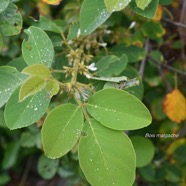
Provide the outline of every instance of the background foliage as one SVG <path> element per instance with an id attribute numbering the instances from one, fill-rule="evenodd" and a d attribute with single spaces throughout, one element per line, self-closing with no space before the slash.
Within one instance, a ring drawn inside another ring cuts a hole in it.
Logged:
<path id="1" fill-rule="evenodd" d="M 83 185 L 131 185 L 182 186 L 186 185 L 186 159 L 185 120 L 186 116 L 185 87 L 185 25 L 184 20 L 186 3 L 172 0 L 133 0 L 129 1 L 113 0 L 83 0 L 69 1 L 45 0 L 41 1 L 37 0 L 28 1 L 22 0 L 1 0 L 0 5 L 0 143 L 0 185 Z M 141 99 L 150 111 L 153 118 L 152 125 L 150 113 L 140 101 Z M 87 121 L 84 125 L 84 115 Z"/>

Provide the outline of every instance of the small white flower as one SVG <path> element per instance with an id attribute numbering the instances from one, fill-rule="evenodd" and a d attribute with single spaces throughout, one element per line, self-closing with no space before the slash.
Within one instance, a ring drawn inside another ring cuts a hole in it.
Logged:
<path id="1" fill-rule="evenodd" d="M 110 30 L 105 30 L 105 34 L 111 34 L 112 31 Z"/>
<path id="2" fill-rule="evenodd" d="M 84 73 L 84 74 L 89 80 L 91 77 L 91 75 L 87 73 Z"/>
<path id="3" fill-rule="evenodd" d="M 69 45 L 73 44 L 73 42 L 74 41 L 70 40 L 68 42 Z"/>
<path id="4" fill-rule="evenodd" d="M 132 29 L 134 26 L 135 28 L 136 22 L 134 21 L 130 24 L 129 29 Z"/>
<path id="5" fill-rule="evenodd" d="M 79 30 L 78 28 L 77 37 L 79 37 L 81 33 L 81 32 L 80 28 Z"/>
<path id="6" fill-rule="evenodd" d="M 79 100 L 80 100 L 81 97 L 78 91 L 76 91 L 75 94 L 75 98 Z"/>
<path id="7" fill-rule="evenodd" d="M 107 45 L 107 43 L 100 43 L 98 44 L 102 47 L 106 47 Z"/>
<path id="8" fill-rule="evenodd" d="M 97 69 L 97 67 L 95 67 L 95 63 L 93 63 L 89 65 L 88 68 L 90 71 L 96 71 Z"/>

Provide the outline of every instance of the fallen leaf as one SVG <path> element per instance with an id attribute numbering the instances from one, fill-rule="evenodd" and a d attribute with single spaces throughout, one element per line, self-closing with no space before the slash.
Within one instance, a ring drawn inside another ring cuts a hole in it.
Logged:
<path id="1" fill-rule="evenodd" d="M 42 0 L 42 2 L 52 5 L 57 5 L 62 1 L 60 0 Z"/>
<path id="2" fill-rule="evenodd" d="M 163 105 L 163 109 L 165 113 L 169 118 L 171 120 L 174 122 L 179 123 L 184 120 L 186 119 L 186 100 L 184 96 L 178 89 L 174 89 L 173 91 L 167 94 L 164 100 Z"/>

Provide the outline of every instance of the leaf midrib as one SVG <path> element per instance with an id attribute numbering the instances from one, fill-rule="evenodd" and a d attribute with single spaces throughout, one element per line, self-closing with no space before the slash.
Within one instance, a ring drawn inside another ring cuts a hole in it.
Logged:
<path id="1" fill-rule="evenodd" d="M 50 151 L 51 152 L 47 154 L 51 154 L 51 153 L 56 145 L 58 140 L 59 140 L 59 137 L 60 139 L 62 135 L 63 137 L 65 129 L 69 126 L 70 122 L 75 115 L 76 113 L 79 109 L 79 107 L 77 107 L 74 111 L 74 113 L 73 113 L 65 126 L 56 139 L 54 145 L 53 144 Z M 66 151 L 66 150 L 65 149 L 65 151 Z"/>
<path id="2" fill-rule="evenodd" d="M 41 57 L 38 46 L 35 39 L 33 32 L 30 30 L 31 34 L 30 32 L 30 35 L 32 38 L 37 51 L 37 52 L 39 56 L 40 61 L 41 59 L 42 65 L 43 63 L 42 58 Z"/>
<path id="3" fill-rule="evenodd" d="M 112 178 L 112 173 L 111 175 L 110 170 L 107 164 L 106 159 L 105 159 L 103 154 L 104 154 L 102 150 L 98 140 L 96 136 L 96 134 L 93 127 L 92 128 L 92 124 L 90 120 L 88 121 L 89 123 L 89 125 L 91 129 L 93 135 L 95 139 L 95 143 L 96 143 L 100 151 L 101 156 L 103 161 L 106 168 L 106 170 L 108 173 L 113 183 L 114 181 Z"/>
<path id="4" fill-rule="evenodd" d="M 131 117 L 132 115 L 133 118 L 140 119 L 146 121 L 147 121 L 147 119 L 139 117 L 135 117 L 137 116 L 135 114 L 134 116 L 132 112 L 131 114 L 126 112 L 122 112 L 117 110 L 112 109 L 103 107 L 96 105 L 95 105 L 88 103 L 87 105 L 95 108 L 95 106 L 100 109 L 102 109 L 106 111 L 107 112 L 108 112 L 107 109 L 110 110 L 115 111 L 116 114 L 117 112 L 121 114 L 125 114 L 130 116 Z"/>

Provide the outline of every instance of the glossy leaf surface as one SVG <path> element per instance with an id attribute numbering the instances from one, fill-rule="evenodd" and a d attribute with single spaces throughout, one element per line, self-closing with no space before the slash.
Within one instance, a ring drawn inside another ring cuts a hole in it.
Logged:
<path id="1" fill-rule="evenodd" d="M 136 0 L 137 7 L 143 10 L 145 9 L 152 0 Z"/>
<path id="2" fill-rule="evenodd" d="M 89 0 L 85 0 L 82 5 L 80 12 L 80 24 L 81 34 L 83 35 L 87 35 L 91 33 L 103 23 L 108 19 L 111 14 L 110 14 L 106 8 L 104 1 L 105 0 L 93 0 L 95 1 Z"/>
<path id="3" fill-rule="evenodd" d="M 35 94 L 40 91 L 45 87 L 46 83 L 44 79 L 39 76 L 34 76 L 32 77 L 31 77 L 23 83 L 20 89 L 19 96 L 19 101 L 21 102 L 27 98 L 28 97 Z"/>
<path id="4" fill-rule="evenodd" d="M 129 4 L 131 0 L 104 0 L 106 6 L 108 11 L 111 12 L 119 11 L 123 9 Z"/>
<path id="5" fill-rule="evenodd" d="M 45 66 L 41 64 L 36 64 L 29 66 L 23 69 L 22 73 L 27 74 L 31 76 L 40 76 L 44 78 L 46 78 L 50 76 L 51 74 L 50 70 Z"/>
<path id="6" fill-rule="evenodd" d="M 22 44 L 22 49 L 23 57 L 28 65 L 38 64 L 42 64 L 48 67 L 51 67 L 53 61 L 54 55 L 54 51 L 52 43 L 50 39 L 46 33 L 41 29 L 33 26 L 32 26 L 26 30 L 25 31 L 25 32 L 28 36 L 28 41 L 24 40 Z"/>
<path id="7" fill-rule="evenodd" d="M 124 69 L 127 66 L 128 60 L 127 56 L 125 54 L 120 58 L 119 58 L 113 55 L 109 55 L 103 58 L 99 61 L 96 64 L 96 66 L 98 70 L 95 72 L 100 76 L 107 77 L 112 76 L 110 77 L 115 76 L 116 76 L 120 74 Z"/>
<path id="8" fill-rule="evenodd" d="M 132 95 L 125 91 L 114 89 L 105 89 L 96 93 L 90 98 L 88 103 L 87 106 L 88 111 L 92 117 L 93 117 L 103 125 L 109 128 L 117 130 L 132 130 L 142 128 L 148 126 L 151 122 L 151 116 L 148 110 L 142 102 Z"/>
<path id="9" fill-rule="evenodd" d="M 25 127 L 30 125 L 34 123 L 40 119 L 43 116 L 47 109 L 50 102 L 50 99 L 48 98 L 46 90 L 41 91 L 34 95 L 29 97 L 23 101 L 21 102 L 19 102 L 19 89 L 17 89 L 12 95 L 6 105 L 5 110 L 5 121 L 8 128 L 12 130 L 15 129 Z"/>
<path id="10" fill-rule="evenodd" d="M 17 71 L 16 68 L 7 66 L 2 66 L 4 67 L 0 67 L 0 107 L 2 107 L 8 100 L 14 91 L 16 89 L 17 89 L 24 80 L 26 77 L 26 76 Z"/>
<path id="11" fill-rule="evenodd" d="M 84 119 L 83 114 L 80 108 L 74 105 L 70 104 L 65 104 L 57 107 L 50 112 L 45 120 L 42 130 L 42 138 L 44 151 L 47 156 L 47 157 L 54 158 L 58 158 L 64 155 L 71 150 L 77 141 L 81 134 Z"/>
<path id="12" fill-rule="evenodd" d="M 86 177 L 90 184 L 94 186 L 103 185 L 109 185 L 107 186 L 114 185 L 132 185 L 135 175 L 135 153 L 130 140 L 127 135 L 120 131 L 111 130 L 103 126 L 95 120 L 91 120 L 85 123 L 84 131 L 87 136 L 81 137 L 79 147 L 79 157 L 80 165 Z"/>

